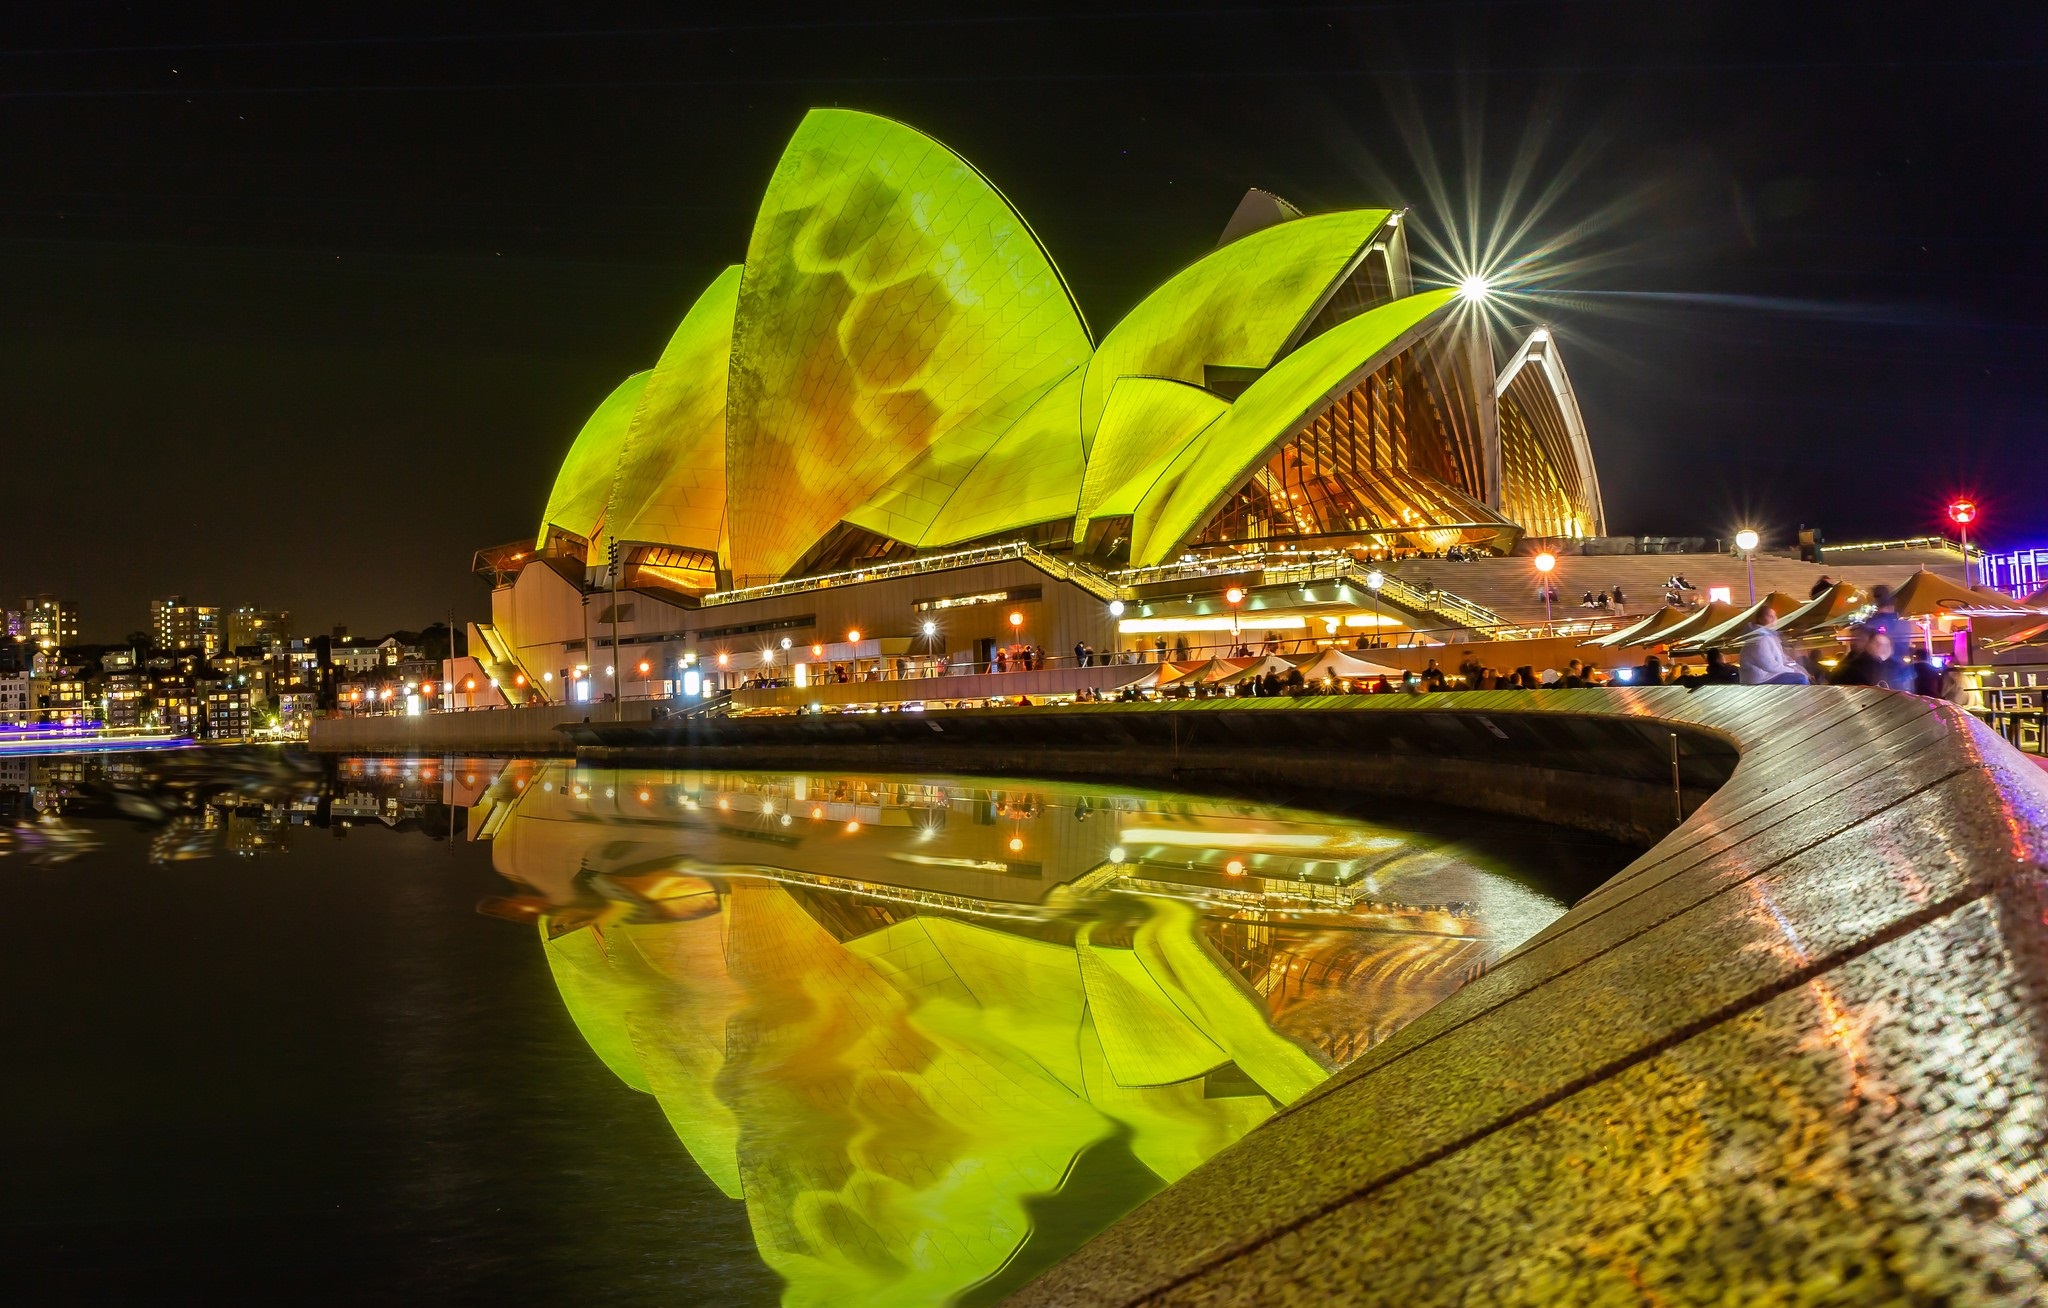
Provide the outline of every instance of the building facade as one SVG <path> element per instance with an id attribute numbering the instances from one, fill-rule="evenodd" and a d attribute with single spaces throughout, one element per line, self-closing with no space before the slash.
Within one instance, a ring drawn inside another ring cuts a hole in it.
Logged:
<path id="1" fill-rule="evenodd" d="M 281 610 L 269 610 L 254 606 L 235 606 L 226 616 L 225 646 L 230 649 L 253 647 L 268 650 L 288 640 L 292 634 L 290 612 Z"/>
<path id="2" fill-rule="evenodd" d="M 159 648 L 168 651 L 196 650 L 209 657 L 225 648 L 221 609 L 216 606 L 191 604 L 182 596 L 174 596 L 168 599 L 151 601 L 151 630 Z"/>
<path id="3" fill-rule="evenodd" d="M 79 637 L 78 608 L 72 603 L 47 593 L 24 598 L 21 625 L 28 642 L 38 649 L 52 649 L 76 643 Z"/>

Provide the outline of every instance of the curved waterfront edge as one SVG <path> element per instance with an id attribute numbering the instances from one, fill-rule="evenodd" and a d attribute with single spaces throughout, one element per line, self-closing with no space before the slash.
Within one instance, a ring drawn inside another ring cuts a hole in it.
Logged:
<path id="1" fill-rule="evenodd" d="M 2048 1290 L 2048 1076 L 2048 880 L 2042 873 L 2048 790 L 2037 767 L 1952 705 L 1882 691 L 1823 687 L 1713 687 L 1346 697 L 592 725 L 598 754 L 701 765 L 802 763 L 1147 778 L 1405 794 L 1578 825 L 1657 843 L 1547 930 L 1307 1098 L 1139 1209 L 1017 1295 L 1021 1304 L 1726 1301 L 1799 1294 L 1812 1302 L 2031 1302 Z M 1667 754 L 1674 733 L 1681 747 L 1676 808 Z"/>
<path id="2" fill-rule="evenodd" d="M 2048 787 L 2034 765 L 1952 705 L 1874 690 L 1758 688 L 1537 693 L 1524 713 L 1611 715 L 1703 731 L 1730 741 L 1740 758 L 1725 782 L 1652 848 L 1515 953 L 1305 1099 L 1158 1196 L 1014 1297 L 1019 1305 L 1401 1302 L 1733 1302 L 1794 1294 L 1807 1302 L 2035 1302 L 2048 1289 L 2045 1052 L 2048 1048 Z M 1391 711 L 1430 711 L 1426 696 Z"/>

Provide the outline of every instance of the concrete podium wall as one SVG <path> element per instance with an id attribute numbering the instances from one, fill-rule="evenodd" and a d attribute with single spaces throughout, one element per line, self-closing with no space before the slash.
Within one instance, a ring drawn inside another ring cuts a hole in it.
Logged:
<path id="1" fill-rule="evenodd" d="M 644 722 L 651 717 L 654 701 L 630 700 L 620 704 L 544 705 L 464 712 L 317 719 L 311 724 L 309 747 L 322 752 L 398 752 L 402 751 L 499 753 L 504 752 L 563 752 L 570 746 L 556 726 L 592 720 L 611 721 L 614 709 L 622 709 L 625 722 Z"/>

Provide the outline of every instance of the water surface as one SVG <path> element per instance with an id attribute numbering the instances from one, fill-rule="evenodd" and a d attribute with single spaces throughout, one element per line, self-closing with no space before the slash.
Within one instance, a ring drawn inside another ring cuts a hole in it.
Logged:
<path id="1" fill-rule="evenodd" d="M 36 1294 L 158 1298 L 173 1292 L 508 1302 L 990 1304 L 1392 1033 L 1550 920 L 1628 851 L 1544 827 L 1414 809 L 1331 813 L 1243 799 L 1013 779 L 586 769 L 566 760 L 340 760 L 195 752 L 124 760 L 24 763 L 0 778 L 0 855 L 20 933 L 5 966 L 9 1181 L 0 1199 L 0 1263 Z"/>

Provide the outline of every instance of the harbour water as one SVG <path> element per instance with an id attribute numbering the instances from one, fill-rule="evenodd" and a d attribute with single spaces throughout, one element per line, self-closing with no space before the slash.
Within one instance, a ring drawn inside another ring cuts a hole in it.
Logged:
<path id="1" fill-rule="evenodd" d="M 18 928 L 4 965 L 7 1141 L 0 1238 L 9 1280 L 38 1299 L 220 1295 L 427 1302 L 718 1304 L 992 1304 L 1156 1191 L 1230 1145 L 1479 972 L 1626 861 L 1629 850 L 1551 828 L 1407 806 L 1329 811 L 1252 798 L 1000 778 L 591 769 L 563 759 L 331 759 L 256 750 L 8 762 L 0 777 L 0 865 Z"/>

